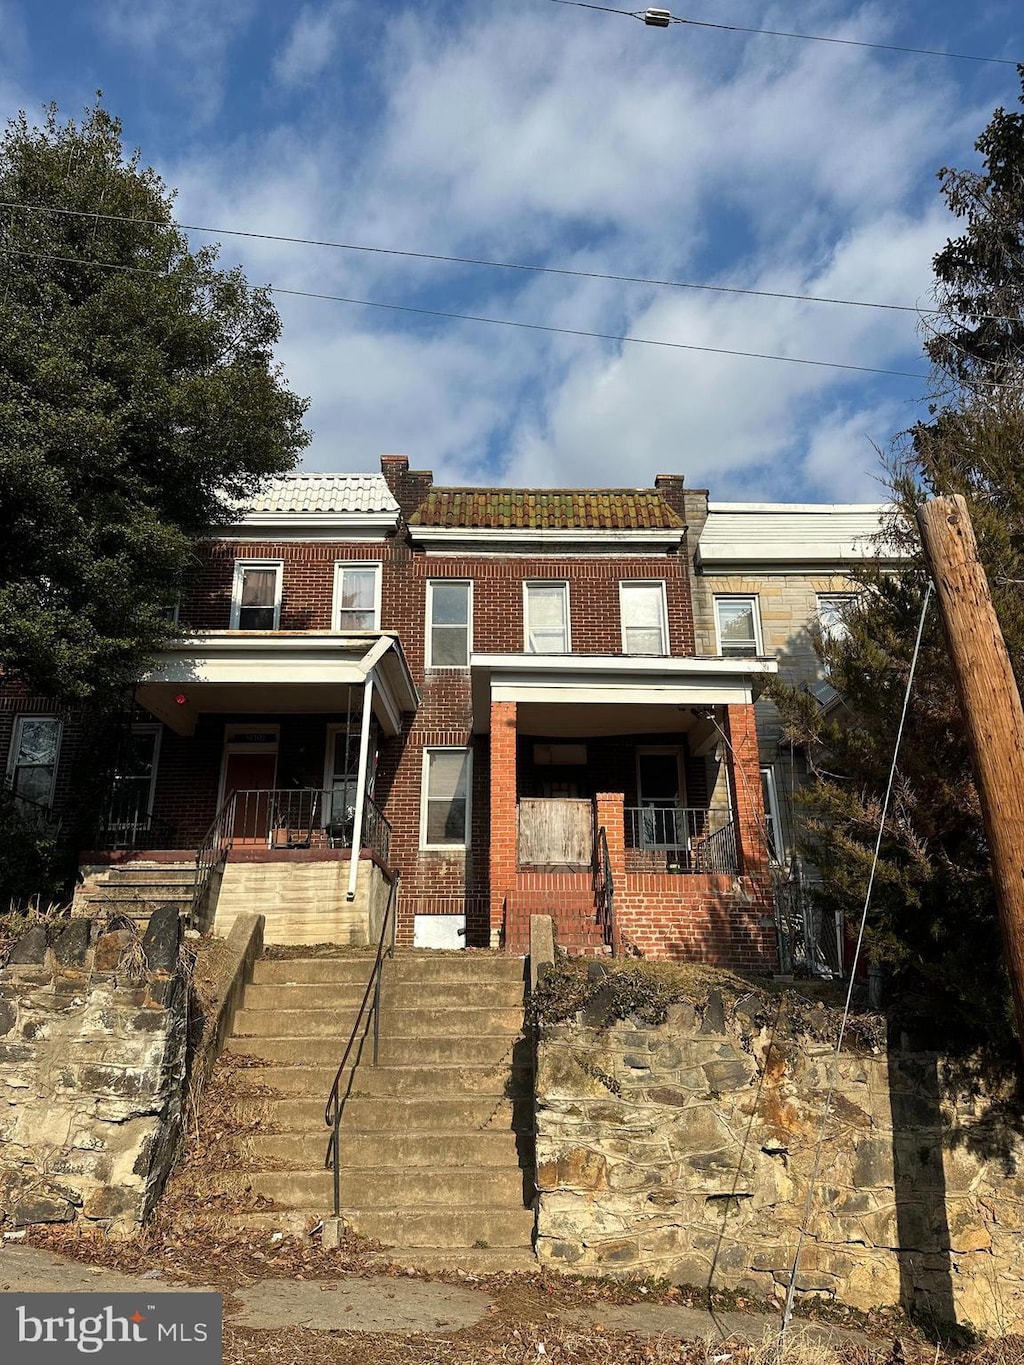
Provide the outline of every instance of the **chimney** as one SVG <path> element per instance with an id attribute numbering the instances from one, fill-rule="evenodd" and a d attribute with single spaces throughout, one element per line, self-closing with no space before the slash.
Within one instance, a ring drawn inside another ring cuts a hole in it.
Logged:
<path id="1" fill-rule="evenodd" d="M 669 507 L 685 520 L 686 516 L 684 481 L 684 476 L 680 474 L 658 474 L 655 479 L 655 488 L 661 492 L 662 496 Z"/>
<path id="2" fill-rule="evenodd" d="M 381 472 L 390 490 L 398 503 L 404 518 L 408 519 L 426 497 L 433 483 L 432 471 L 410 471 L 408 457 L 400 454 L 385 454 L 380 457 Z"/>

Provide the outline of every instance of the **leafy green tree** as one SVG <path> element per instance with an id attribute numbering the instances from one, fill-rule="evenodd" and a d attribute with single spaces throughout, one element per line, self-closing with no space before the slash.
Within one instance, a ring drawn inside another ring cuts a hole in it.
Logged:
<path id="1" fill-rule="evenodd" d="M 167 614 L 197 562 L 196 542 L 230 515 L 231 503 L 254 492 L 263 479 L 292 469 L 309 438 L 302 424 L 307 402 L 290 391 L 272 357 L 281 327 L 267 290 L 250 287 L 240 270 L 219 268 L 217 247 L 192 248 L 172 219 L 173 196 L 137 152 L 125 155 L 119 121 L 96 103 L 80 121 L 62 121 L 53 105 L 35 126 L 22 114 L 8 123 L 0 148 L 0 676 L 62 706 L 81 705 L 93 753 L 110 753 L 106 734 L 146 661 L 174 631 Z M 30 834 L 0 802 L 0 841 L 25 843 Z M 25 882 L 0 863 L 0 891 Z M 96 763 L 86 755 L 82 767 L 96 777 Z M 39 856 L 52 832 L 42 832 Z"/>
<path id="2" fill-rule="evenodd" d="M 803 799 L 804 852 L 822 871 L 822 903 L 856 924 L 860 918 L 927 579 L 914 525 L 914 509 L 926 497 L 959 492 L 966 497 L 1018 683 L 1024 682 L 1024 353 L 1024 116 L 998 109 L 976 145 L 983 161 L 980 171 L 940 171 L 941 192 L 964 228 L 934 259 L 938 313 L 924 345 L 935 368 L 933 416 L 895 442 L 889 474 L 896 512 L 887 537 L 900 543 L 907 567 L 895 573 L 881 567 L 865 570 L 842 637 L 822 642 L 822 656 L 841 699 L 823 715 L 810 696 L 776 689 L 793 737 L 806 745 L 816 774 Z M 933 601 L 926 624 L 873 895 L 867 934 L 872 958 L 890 967 L 896 1004 L 925 1024 L 933 1041 L 1010 1042 L 1012 1024 L 981 814 L 939 616 Z"/>
<path id="3" fill-rule="evenodd" d="M 51 105 L 41 126 L 31 126 L 23 113 L 9 123 L 0 145 L 0 510 L 0 667 L 40 693 L 62 700 L 95 700 L 121 694 L 168 635 L 166 612 L 193 566 L 195 541 L 225 518 L 230 501 L 252 492 L 262 479 L 291 469 L 308 438 L 301 423 L 307 402 L 290 392 L 272 358 L 280 321 L 266 291 L 250 287 L 240 271 L 218 269 L 216 247 L 193 250 L 172 219 L 173 197 L 137 153 L 124 155 L 118 120 L 97 104 L 79 122 L 62 122 Z"/>

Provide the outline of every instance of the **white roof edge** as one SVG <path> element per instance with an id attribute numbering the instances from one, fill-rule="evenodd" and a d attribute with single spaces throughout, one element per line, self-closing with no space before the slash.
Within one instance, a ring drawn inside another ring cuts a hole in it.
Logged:
<path id="1" fill-rule="evenodd" d="M 861 513 L 878 515 L 899 510 L 896 504 L 890 502 L 878 503 L 792 503 L 722 502 L 708 500 L 708 512 L 747 514 L 762 514 L 766 513 L 795 514 Z"/>

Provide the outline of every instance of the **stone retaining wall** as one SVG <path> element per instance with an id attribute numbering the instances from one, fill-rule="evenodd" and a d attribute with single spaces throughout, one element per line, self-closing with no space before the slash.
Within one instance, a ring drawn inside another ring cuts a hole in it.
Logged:
<path id="1" fill-rule="evenodd" d="M 139 961 L 135 937 L 127 930 L 108 931 L 105 921 L 71 920 L 51 946 L 42 923 L 31 928 L 20 938 L 0 976 L 0 1221 L 6 1227 L 84 1218 L 123 1232 L 142 1223 L 158 1196 L 173 1160 L 178 1139 L 187 1055 L 188 991 L 179 966 L 179 922 L 176 910 L 154 912 L 141 945 L 146 961 Z"/>
<path id="2" fill-rule="evenodd" d="M 833 1057 L 826 1026 L 780 997 L 747 995 L 729 1010 L 715 992 L 702 1013 L 685 1004 L 672 1006 L 665 1025 L 575 1023 L 541 1029 L 537 1080 L 538 1254 L 541 1261 L 577 1271 L 624 1272 L 665 1276 L 694 1285 L 733 1288 L 767 1298 L 783 1296 L 807 1202 Z M 892 1055 L 881 1046 L 841 1055 L 796 1286 L 800 1294 L 825 1295 L 860 1309 L 899 1304 L 932 1320 L 968 1322 L 994 1334 L 1024 1331 L 1024 1124 L 1007 1091 L 981 1100 L 957 1089 L 948 1066 L 932 1054 Z"/>

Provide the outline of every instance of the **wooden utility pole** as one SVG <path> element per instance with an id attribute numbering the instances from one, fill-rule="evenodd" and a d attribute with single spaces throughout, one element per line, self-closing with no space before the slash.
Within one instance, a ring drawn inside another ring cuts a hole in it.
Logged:
<path id="1" fill-rule="evenodd" d="M 966 729 L 992 864 L 993 881 L 1003 939 L 1005 960 L 1012 988 L 1019 1042 L 1024 1050 L 1024 711 L 999 623 L 994 610 L 965 499 L 957 495 L 932 499 L 918 508 L 917 518 L 926 560 L 936 589 Z"/>

